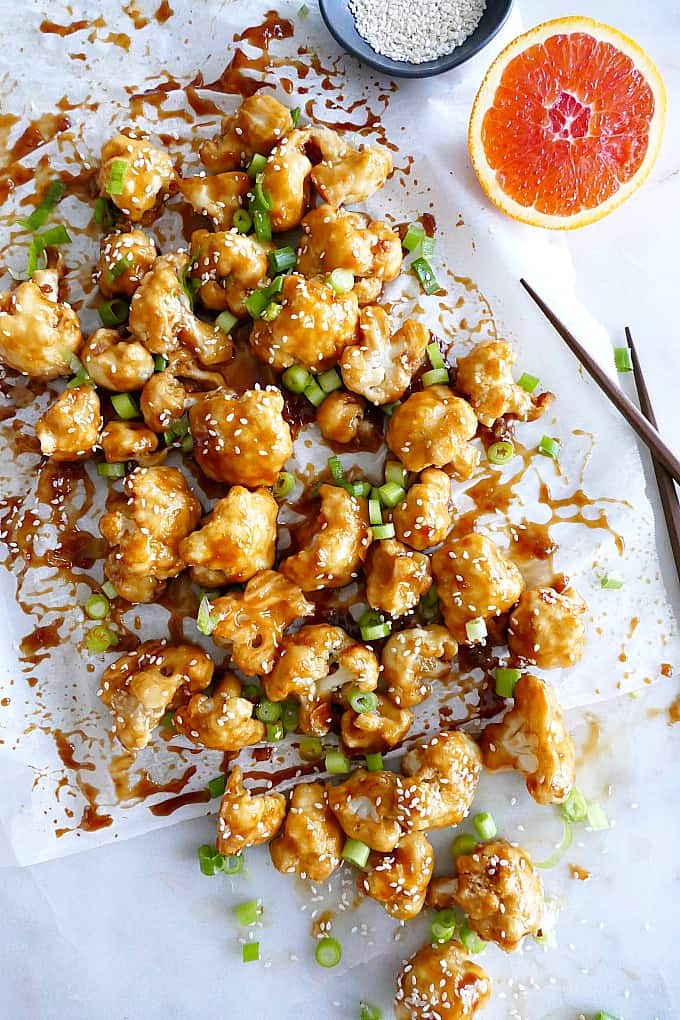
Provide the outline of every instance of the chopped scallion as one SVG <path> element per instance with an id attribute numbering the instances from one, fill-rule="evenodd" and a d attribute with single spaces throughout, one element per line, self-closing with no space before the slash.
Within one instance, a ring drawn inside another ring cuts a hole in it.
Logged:
<path id="1" fill-rule="evenodd" d="M 630 351 L 628 347 L 620 347 L 614 349 L 615 364 L 616 368 L 619 373 L 633 372 L 633 365 Z"/>
<path id="2" fill-rule="evenodd" d="M 350 759 L 339 750 L 328 750 L 325 755 L 325 768 L 328 773 L 333 774 L 346 774 L 350 772 L 351 766 Z"/>
<path id="3" fill-rule="evenodd" d="M 272 490 L 273 495 L 276 500 L 282 500 L 291 492 L 295 484 L 295 480 L 292 474 L 284 471 L 279 473 L 277 480 Z"/>
<path id="4" fill-rule="evenodd" d="M 302 394 L 312 378 L 310 373 L 303 365 L 295 364 L 286 369 L 283 373 L 281 379 L 285 387 L 290 391 L 297 394 Z"/>
<path id="5" fill-rule="evenodd" d="M 386 461 L 384 472 L 385 482 L 387 483 L 391 482 L 406 490 L 407 482 L 407 471 L 399 461 Z"/>
<path id="6" fill-rule="evenodd" d="M 302 4 L 299 8 L 297 13 L 300 20 L 304 20 L 308 16 L 309 12 L 309 8 L 306 4 Z"/>
<path id="7" fill-rule="evenodd" d="M 168 366 L 169 362 L 167 358 L 160 354 L 156 354 L 153 359 L 154 361 L 154 368 L 155 372 L 161 372 L 165 370 Z"/>
<path id="8" fill-rule="evenodd" d="M 346 483 L 347 489 L 353 497 L 357 499 L 364 498 L 368 498 L 371 490 L 371 486 L 369 482 L 365 481 L 357 481 L 355 482 Z"/>
<path id="9" fill-rule="evenodd" d="M 300 756 L 306 761 L 316 761 L 321 759 L 324 754 L 323 749 L 323 745 L 320 739 L 315 737 L 307 737 L 300 741 L 299 750 Z"/>
<path id="10" fill-rule="evenodd" d="M 391 417 L 394 412 L 401 406 L 401 401 L 396 401 L 396 402 L 385 404 L 381 407 L 383 414 L 387 417 Z"/>
<path id="11" fill-rule="evenodd" d="M 534 862 L 536 867 L 543 869 L 548 869 L 554 867 L 560 860 L 571 844 L 572 840 L 572 829 L 570 823 L 564 818 L 562 818 L 563 830 L 562 838 L 552 854 L 544 860 L 539 862 Z"/>
<path id="12" fill-rule="evenodd" d="M 317 943 L 315 953 L 315 957 L 318 964 L 326 968 L 331 968 L 335 966 L 340 962 L 342 955 L 342 949 L 340 943 L 335 938 L 329 937 L 323 937 Z"/>
<path id="13" fill-rule="evenodd" d="M 372 537 L 377 541 L 387 540 L 394 538 L 396 533 L 394 524 L 391 521 L 380 525 L 371 526 Z"/>
<path id="14" fill-rule="evenodd" d="M 294 127 L 297 127 L 301 113 L 301 107 L 296 107 L 291 110 L 291 120 Z"/>
<path id="15" fill-rule="evenodd" d="M 262 692 L 260 687 L 256 684 L 249 683 L 243 686 L 241 692 L 241 697 L 254 703 L 259 701 Z"/>
<path id="16" fill-rule="evenodd" d="M 371 525 L 378 526 L 382 524 L 382 510 L 380 500 L 372 497 L 368 501 L 368 510 L 369 522 Z"/>
<path id="17" fill-rule="evenodd" d="M 515 456 L 515 449 L 512 442 L 505 440 L 501 440 L 490 445 L 486 451 L 488 460 L 495 465 L 503 465 L 509 462 Z"/>
<path id="18" fill-rule="evenodd" d="M 379 752 L 372 752 L 366 754 L 365 758 L 366 762 L 366 767 L 369 772 L 383 771 L 383 755 Z"/>
<path id="19" fill-rule="evenodd" d="M 433 584 L 428 591 L 422 596 L 419 602 L 418 607 L 420 614 L 426 622 L 433 622 L 440 616 L 440 612 L 438 592 Z"/>
<path id="20" fill-rule="evenodd" d="M 410 252 L 414 251 L 421 242 L 425 236 L 425 230 L 423 225 L 418 222 L 411 222 L 408 227 L 405 235 L 402 241 L 402 245 L 404 249 Z"/>
<path id="21" fill-rule="evenodd" d="M 174 711 L 168 709 L 163 715 L 159 721 L 159 727 L 163 730 L 167 730 L 174 729 Z"/>
<path id="22" fill-rule="evenodd" d="M 277 302 L 271 301 L 265 308 L 261 314 L 262 321 L 271 322 L 278 317 L 282 310 L 283 306 Z"/>
<path id="23" fill-rule="evenodd" d="M 233 216 L 232 225 L 239 233 L 246 234 L 249 232 L 252 227 L 253 223 L 252 217 L 246 209 L 241 208 L 236 211 Z"/>
<path id="24" fill-rule="evenodd" d="M 589 802 L 587 809 L 587 819 L 589 827 L 595 831 L 607 830 L 610 826 L 609 821 L 602 807 L 597 802 Z"/>
<path id="25" fill-rule="evenodd" d="M 115 208 L 110 201 L 102 197 L 95 199 L 94 208 L 94 218 L 97 225 L 104 230 L 108 230 L 114 225 L 115 219 Z"/>
<path id="26" fill-rule="evenodd" d="M 358 688 L 352 687 L 347 694 L 347 699 L 350 706 L 357 714 L 363 714 L 374 711 L 377 707 L 378 703 L 377 695 L 372 691 L 364 691 Z"/>
<path id="27" fill-rule="evenodd" d="M 460 933 L 460 938 L 466 950 L 473 954 L 478 954 L 486 949 L 487 943 L 483 940 L 466 923 L 461 926 Z"/>
<path id="28" fill-rule="evenodd" d="M 295 267 L 297 260 L 296 252 L 292 246 L 286 246 L 269 253 L 269 264 L 273 275 L 285 272 Z"/>
<path id="29" fill-rule="evenodd" d="M 114 328 L 126 322 L 129 315 L 129 306 L 128 302 L 121 298 L 116 298 L 99 306 L 98 311 L 102 325 L 107 328 Z"/>
<path id="30" fill-rule="evenodd" d="M 94 594 L 86 600 L 84 608 L 86 614 L 90 619 L 97 620 L 101 620 L 105 619 L 109 612 L 110 605 L 108 599 L 103 595 Z"/>
<path id="31" fill-rule="evenodd" d="M 295 701 L 287 700 L 281 703 L 281 722 L 286 732 L 295 732 L 299 724 L 299 706 Z"/>
<path id="32" fill-rule="evenodd" d="M 271 227 L 271 220 L 268 210 L 257 207 L 252 207 L 251 212 L 256 236 L 259 241 L 264 242 L 271 241 L 272 234 Z"/>
<path id="33" fill-rule="evenodd" d="M 435 252 L 436 244 L 435 238 L 425 235 L 422 240 L 419 247 L 419 254 L 427 260 L 431 260 L 433 257 Z"/>
<path id="34" fill-rule="evenodd" d="M 340 483 L 344 482 L 344 471 L 339 457 L 334 455 L 328 459 L 328 465 L 332 478 L 336 483 Z"/>
<path id="35" fill-rule="evenodd" d="M 521 670 L 515 668 L 503 667 L 498 667 L 494 670 L 495 686 L 496 693 L 499 697 L 506 698 L 510 698 L 514 697 L 514 689 L 521 676 Z"/>
<path id="36" fill-rule="evenodd" d="M 255 713 L 256 718 L 265 723 L 271 723 L 280 719 L 282 711 L 281 703 L 275 702 L 263 697 L 256 708 Z"/>
<path id="37" fill-rule="evenodd" d="M 117 261 L 111 269 L 106 270 L 105 275 L 106 283 L 111 284 L 126 272 L 130 268 L 134 265 L 134 258 L 131 252 L 128 252 Z"/>
<path id="38" fill-rule="evenodd" d="M 62 225 L 58 225 L 36 236 L 34 240 L 40 242 L 42 248 L 54 247 L 71 244 L 72 240 L 66 228 Z"/>
<path id="39" fill-rule="evenodd" d="M 95 653 L 101 653 L 118 644 L 118 635 L 109 628 L 99 625 L 90 630 L 86 638 L 86 645 L 89 651 Z"/>
<path id="40" fill-rule="evenodd" d="M 118 417 L 124 420 L 130 420 L 138 417 L 140 413 L 138 404 L 133 396 L 128 393 L 117 393 L 110 396 L 111 403 Z"/>
<path id="41" fill-rule="evenodd" d="M 342 388 L 342 380 L 336 369 L 331 369 L 318 375 L 317 380 L 320 386 L 325 393 L 328 394 L 338 389 Z"/>
<path id="42" fill-rule="evenodd" d="M 586 821 L 588 813 L 588 803 L 583 795 L 578 788 L 574 787 L 565 801 L 560 807 L 560 812 L 563 818 L 569 822 L 574 823 L 582 823 Z"/>
<path id="43" fill-rule="evenodd" d="M 405 489 L 395 482 L 390 481 L 380 486 L 378 490 L 381 504 L 389 508 L 393 508 L 402 502 L 406 495 Z"/>
<path id="44" fill-rule="evenodd" d="M 619 1018 L 608 1012 L 609 1011 L 601 1010 L 595 1016 L 594 1020 L 619 1020 Z"/>
<path id="45" fill-rule="evenodd" d="M 616 571 L 610 571 L 601 578 L 601 588 L 608 590 L 620 590 L 624 585 L 624 579 L 620 572 Z"/>
<path id="46" fill-rule="evenodd" d="M 116 599 L 119 596 L 114 586 L 111 581 L 106 581 L 102 586 L 102 591 L 105 596 L 110 600 Z"/>
<path id="47" fill-rule="evenodd" d="M 382 1014 L 379 1008 L 369 1003 L 361 1001 L 360 1006 L 360 1013 L 359 1020 L 382 1020 Z"/>
<path id="48" fill-rule="evenodd" d="M 284 738 L 285 734 L 283 723 L 279 720 L 278 721 L 266 723 L 266 739 L 270 742 L 279 742 Z"/>
<path id="49" fill-rule="evenodd" d="M 477 643 L 484 642 L 487 636 L 487 630 L 486 623 L 483 617 L 479 617 L 466 622 L 465 627 L 467 638 L 472 643 Z"/>
<path id="50" fill-rule="evenodd" d="M 50 214 L 61 200 L 66 192 L 66 185 L 61 181 L 52 181 L 48 187 L 42 200 L 36 208 L 26 220 L 19 220 L 20 225 L 33 232 L 41 228 L 49 217 Z"/>
<path id="51" fill-rule="evenodd" d="M 111 164 L 106 191 L 111 195 L 119 195 L 123 193 L 124 187 L 124 182 L 128 168 L 128 161 L 123 159 L 114 159 Z"/>
<path id="52" fill-rule="evenodd" d="M 559 459 L 561 451 L 561 445 L 559 441 L 551 437 L 544 435 L 541 439 L 538 445 L 538 452 L 555 460 Z"/>
<path id="53" fill-rule="evenodd" d="M 258 173 L 255 178 L 253 207 L 262 210 L 269 212 L 273 208 L 273 203 L 270 194 L 264 190 L 262 185 L 263 179 L 263 173 Z"/>
<path id="54" fill-rule="evenodd" d="M 124 477 L 126 473 L 126 467 L 124 463 L 99 463 L 97 466 L 97 474 L 101 477 L 118 479 Z"/>
<path id="55" fill-rule="evenodd" d="M 324 401 L 327 395 L 319 385 L 314 378 L 310 378 L 304 390 L 304 395 L 310 403 L 317 407 Z"/>
<path id="56" fill-rule="evenodd" d="M 237 317 L 228 311 L 224 311 L 215 319 L 215 324 L 220 330 L 226 334 L 229 334 L 238 321 Z"/>
<path id="57" fill-rule="evenodd" d="M 350 292 L 354 286 L 354 274 L 349 270 L 341 268 L 337 268 L 328 274 L 327 279 L 328 284 L 337 295 L 341 295 Z"/>
<path id="58" fill-rule="evenodd" d="M 522 373 L 517 382 L 519 386 L 529 393 L 533 393 L 539 384 L 539 378 L 527 373 Z"/>
<path id="59" fill-rule="evenodd" d="M 437 912 L 430 925 L 430 931 L 433 943 L 442 944 L 451 940 L 454 936 L 457 926 L 457 920 L 455 912 L 450 909 L 444 909 Z"/>
<path id="60" fill-rule="evenodd" d="M 372 623 L 364 625 L 360 625 L 360 631 L 363 640 L 367 642 L 379 640 L 383 638 L 388 637 L 391 632 L 391 622 L 380 620 L 379 616 L 380 622 Z"/>
<path id="61" fill-rule="evenodd" d="M 473 825 L 480 839 L 486 841 L 493 839 L 497 832 L 497 828 L 492 815 L 488 812 L 483 812 L 474 816 L 472 820 Z"/>
<path id="62" fill-rule="evenodd" d="M 211 634 L 219 621 L 218 615 L 212 612 L 212 604 L 205 594 L 201 599 L 197 613 L 196 622 L 199 632 L 207 636 Z"/>
<path id="63" fill-rule="evenodd" d="M 240 926 L 250 926 L 256 923 L 259 919 L 260 911 L 258 900 L 252 899 L 239 904 L 234 909 L 234 913 Z"/>
<path id="64" fill-rule="evenodd" d="M 433 385 L 447 385 L 449 382 L 449 376 L 447 368 L 430 369 L 422 375 L 422 383 L 425 388 Z"/>
<path id="65" fill-rule="evenodd" d="M 428 261 L 423 256 L 414 260 L 411 267 L 418 279 L 425 293 L 430 295 L 440 290 L 440 286 Z"/>
<path id="66" fill-rule="evenodd" d="M 433 369 L 440 369 L 445 368 L 445 362 L 438 344 L 439 343 L 433 342 L 427 346 L 427 351 L 430 362 Z"/>
<path id="67" fill-rule="evenodd" d="M 222 869 L 222 857 L 213 846 L 205 844 L 199 847 L 197 852 L 201 873 L 209 877 L 215 876 L 215 872 Z"/>
<path id="68" fill-rule="evenodd" d="M 221 869 L 226 875 L 233 876 L 239 874 L 243 871 L 244 865 L 244 860 L 242 852 L 232 856 L 222 857 L 221 862 Z"/>
<path id="69" fill-rule="evenodd" d="M 246 963 L 249 962 L 257 962 L 260 958 L 260 942 L 249 942 L 242 945 L 242 962 Z"/>
<path id="70" fill-rule="evenodd" d="M 219 775 L 210 780 L 207 785 L 207 788 L 211 798 L 221 797 L 224 793 L 226 786 L 226 775 Z"/>
<path id="71" fill-rule="evenodd" d="M 347 838 L 345 842 L 341 856 L 346 861 L 361 869 L 365 868 L 367 862 L 370 855 L 370 847 L 362 841 L 350 838 Z"/>
<path id="72" fill-rule="evenodd" d="M 262 173 L 267 163 L 267 157 L 261 154 L 257 153 L 252 156 L 252 157 L 246 171 L 249 176 L 254 179 L 256 178 L 258 174 Z"/>
<path id="73" fill-rule="evenodd" d="M 452 845 L 452 853 L 454 860 L 463 855 L 468 855 L 473 853 L 478 844 L 477 838 L 469 833 L 463 833 L 456 836 Z"/>

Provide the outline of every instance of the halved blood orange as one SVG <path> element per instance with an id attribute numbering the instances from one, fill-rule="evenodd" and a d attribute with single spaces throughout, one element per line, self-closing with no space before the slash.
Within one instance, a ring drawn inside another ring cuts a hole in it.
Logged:
<path id="1" fill-rule="evenodd" d="M 578 15 L 546 22 L 515 39 L 493 62 L 477 94 L 470 119 L 468 142 L 473 165 L 485 193 L 501 210 L 524 222 L 554 229 L 570 229 L 596 221 L 614 209 L 637 189 L 651 170 L 659 150 L 665 121 L 666 97 L 663 81 L 653 62 L 635 42 L 613 28 Z"/>

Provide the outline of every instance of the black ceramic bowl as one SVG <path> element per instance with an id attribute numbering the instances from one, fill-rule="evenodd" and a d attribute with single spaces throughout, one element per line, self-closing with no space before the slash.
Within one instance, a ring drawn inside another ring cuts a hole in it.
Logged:
<path id="1" fill-rule="evenodd" d="M 513 0 L 487 0 L 486 8 L 476 29 L 465 41 L 451 52 L 436 59 L 417 64 L 395 60 L 377 53 L 357 32 L 353 15 L 350 10 L 348 0 L 319 0 L 320 10 L 327 28 L 340 45 L 360 60 L 387 75 L 408 78 L 419 78 L 437 75 L 460 65 L 479 52 L 499 31 L 509 15 Z"/>

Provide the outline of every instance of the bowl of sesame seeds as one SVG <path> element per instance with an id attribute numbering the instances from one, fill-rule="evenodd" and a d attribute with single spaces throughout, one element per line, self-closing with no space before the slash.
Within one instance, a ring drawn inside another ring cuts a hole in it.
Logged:
<path id="1" fill-rule="evenodd" d="M 476 54 L 493 39 L 508 18 L 513 0 L 320 0 L 320 10 L 327 28 L 339 44 L 360 60 L 383 73 L 398 77 L 419 78 L 437 75 L 460 65 Z"/>

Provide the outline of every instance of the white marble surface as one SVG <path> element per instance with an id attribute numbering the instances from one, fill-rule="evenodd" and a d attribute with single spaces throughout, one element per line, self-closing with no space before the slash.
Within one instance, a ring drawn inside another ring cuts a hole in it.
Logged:
<path id="1" fill-rule="evenodd" d="M 359 922 L 354 914 L 338 918 L 336 929 L 354 966 L 338 974 L 311 966 L 310 912 L 327 904 L 310 904 L 309 893 L 274 876 L 266 853 L 251 852 L 247 877 L 206 879 L 199 874 L 195 858 L 196 845 L 213 838 L 210 820 L 200 820 L 34 868 L 4 870 L 0 875 L 0 909 L 4 927 L 0 947 L 0 1016 L 21 1020 L 126 1020 L 223 1016 L 235 1020 L 309 1016 L 317 1020 L 358 1018 L 361 997 L 379 1004 L 388 1018 L 395 970 L 423 929 L 395 943 L 395 928 L 372 903 L 361 906 L 364 935 L 347 931 Z M 677 675 L 639 697 L 599 707 L 601 735 L 580 769 L 580 784 L 589 796 L 601 798 L 616 826 L 604 833 L 579 833 L 566 859 L 589 868 L 593 876 L 586 884 L 569 879 L 566 864 L 544 875 L 548 891 L 565 899 L 557 931 L 558 949 L 547 953 L 533 946 L 510 958 L 490 948 L 480 960 L 494 977 L 496 992 L 485 1019 L 574 1020 L 605 1008 L 623 1020 L 672 1020 L 680 1015 L 677 907 L 680 885 L 677 776 L 680 765 L 680 727 L 670 728 L 664 709 L 679 690 Z M 615 336 L 629 323 L 636 336 L 662 429 L 680 446 L 676 412 L 680 357 L 674 297 L 677 292 L 677 239 L 680 233 L 680 142 L 674 108 L 680 98 L 680 14 L 676 0 L 637 5 L 591 0 L 589 13 L 630 33 L 651 52 L 664 74 L 669 91 L 670 113 L 665 144 L 651 181 L 625 208 L 600 224 L 569 237 L 580 297 Z M 557 816 L 530 806 L 517 781 L 483 781 L 475 806 L 493 810 L 502 832 L 546 853 L 559 831 Z M 262 930 L 263 964 L 243 967 L 231 907 L 254 895 L 263 895 L 267 909 Z M 565 13 L 557 0 L 524 0 L 520 8 L 526 25 Z M 669 590 L 680 610 L 680 592 L 669 568 Z M 586 735 L 586 724 L 574 719 L 579 743 Z M 666 564 L 671 558 L 660 528 L 660 546 Z"/>

